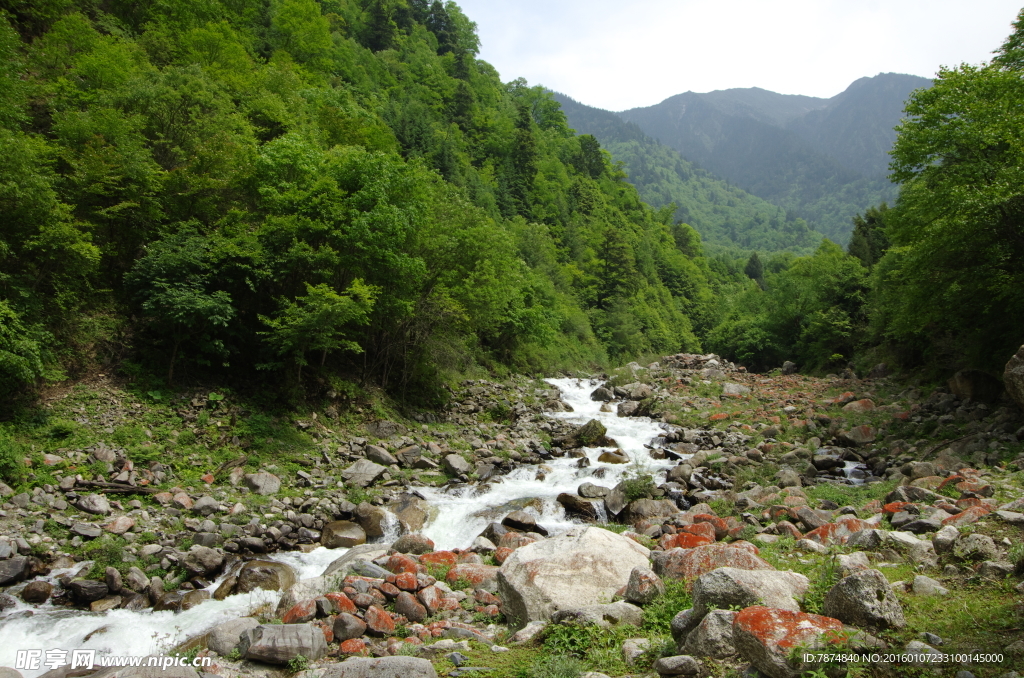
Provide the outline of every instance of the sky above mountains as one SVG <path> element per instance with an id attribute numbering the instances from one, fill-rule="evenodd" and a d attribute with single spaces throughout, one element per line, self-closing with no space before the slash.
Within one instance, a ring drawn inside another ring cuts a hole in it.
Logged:
<path id="1" fill-rule="evenodd" d="M 467 16 L 478 24 L 482 58 L 496 67 L 505 81 L 520 77 L 566 94 L 586 104 L 614 111 L 655 104 L 676 93 L 756 86 L 780 93 L 832 97 L 858 78 L 888 71 L 932 77 L 941 65 L 984 62 L 1012 31 L 1011 24 L 1021 7 L 1021 0 L 856 0 L 716 0 L 456 0 Z"/>

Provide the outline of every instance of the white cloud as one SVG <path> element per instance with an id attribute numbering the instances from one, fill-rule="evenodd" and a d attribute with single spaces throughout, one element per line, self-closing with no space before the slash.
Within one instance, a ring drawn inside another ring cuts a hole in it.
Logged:
<path id="1" fill-rule="evenodd" d="M 985 62 L 1011 31 L 1010 25 L 1020 8 L 1019 0 L 852 0 L 460 0 L 459 5 L 478 26 L 482 45 L 481 57 L 496 66 L 505 81 L 524 76 L 531 84 L 542 84 L 590 105 L 616 110 L 653 104 L 680 92 L 756 86 L 783 93 L 829 97 L 841 92 L 855 79 L 887 71 L 932 77 L 941 65 Z"/>

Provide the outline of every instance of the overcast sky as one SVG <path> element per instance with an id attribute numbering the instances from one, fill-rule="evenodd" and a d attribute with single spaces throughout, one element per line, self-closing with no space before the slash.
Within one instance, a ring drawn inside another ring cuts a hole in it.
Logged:
<path id="1" fill-rule="evenodd" d="M 456 0 L 470 19 L 478 24 L 482 47 L 480 57 L 494 65 L 505 82 L 520 76 L 566 94 L 586 104 L 615 111 L 655 104 L 677 93 L 755 86 L 781 93 L 832 97 L 858 78 L 889 71 L 932 77 L 940 66 L 986 61 L 1009 33 L 1023 0 Z"/>

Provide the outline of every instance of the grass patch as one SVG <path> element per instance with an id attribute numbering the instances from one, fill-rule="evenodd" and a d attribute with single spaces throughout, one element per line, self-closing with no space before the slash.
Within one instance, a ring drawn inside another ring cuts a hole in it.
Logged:
<path id="1" fill-rule="evenodd" d="M 673 617 L 681 611 L 692 607 L 692 597 L 686 581 L 673 579 L 664 579 L 665 593 L 647 605 L 644 610 L 643 630 L 656 635 L 670 635 L 670 624 Z"/>

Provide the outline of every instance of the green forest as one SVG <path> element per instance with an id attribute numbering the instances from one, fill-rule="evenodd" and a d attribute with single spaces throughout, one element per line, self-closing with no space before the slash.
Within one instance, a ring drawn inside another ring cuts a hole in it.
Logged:
<path id="1" fill-rule="evenodd" d="M 847 251 L 764 205 L 724 195 L 716 217 L 705 199 L 650 207 L 612 155 L 591 135 L 575 133 L 551 92 L 517 78 L 506 81 L 478 55 L 476 27 L 454 2 L 415 0 L 172 0 L 148 1 L 0 0 L 0 398 L 9 404 L 45 385 L 103 367 L 160 387 L 222 380 L 274 385 L 293 398 L 370 382 L 409 402 L 440 403 L 446 383 L 466 373 L 595 369 L 664 353 L 714 351 L 760 371 L 793 359 L 805 371 L 826 371 L 880 362 L 935 371 L 1000 367 L 1024 339 L 1024 146 L 1024 18 L 990 64 L 941 70 L 931 88 L 913 93 L 892 154 L 892 179 L 900 185 L 898 201 L 858 216 Z M 707 239 L 720 248 L 706 256 L 700 233 L 685 220 L 709 224 Z"/>

